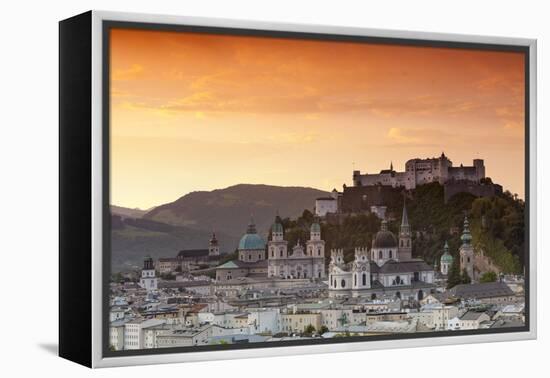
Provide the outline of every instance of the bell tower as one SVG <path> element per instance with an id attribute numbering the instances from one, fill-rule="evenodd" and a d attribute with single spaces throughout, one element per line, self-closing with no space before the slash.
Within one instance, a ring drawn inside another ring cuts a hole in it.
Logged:
<path id="1" fill-rule="evenodd" d="M 473 247 L 471 243 L 472 237 L 470 233 L 469 226 L 469 222 L 466 216 L 464 221 L 463 232 L 461 238 L 462 244 L 459 251 L 460 257 L 460 266 L 461 272 L 466 271 L 466 272 L 470 278 L 472 283 L 474 282 L 474 252 Z"/>
<path id="2" fill-rule="evenodd" d="M 213 231 L 212 236 L 209 242 L 209 256 L 217 256 L 220 254 L 220 250 L 218 240 L 217 240 L 215 232 L 214 233 Z"/>

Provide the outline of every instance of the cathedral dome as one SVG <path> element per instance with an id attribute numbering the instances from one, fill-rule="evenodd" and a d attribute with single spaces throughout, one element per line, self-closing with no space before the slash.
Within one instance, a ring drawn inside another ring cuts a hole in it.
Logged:
<path id="1" fill-rule="evenodd" d="M 238 248 L 240 250 L 261 250 L 265 249 L 265 242 L 261 236 L 257 234 L 255 226 L 252 220 L 248 226 L 246 234 L 244 234 L 240 240 Z"/>
<path id="2" fill-rule="evenodd" d="M 373 248 L 395 248 L 398 246 L 398 242 L 395 236 L 391 231 L 387 230 L 387 224 L 385 220 L 381 222 L 382 224 L 381 230 L 376 234 L 373 244 Z"/>
<path id="3" fill-rule="evenodd" d="M 376 248 L 396 248 L 398 244 L 397 240 L 394 234 L 390 231 L 380 231 L 376 234 L 373 247 Z"/>
<path id="4" fill-rule="evenodd" d="M 256 250 L 265 249 L 265 243 L 261 236 L 257 234 L 244 234 L 240 240 L 238 249 L 241 250 Z"/>

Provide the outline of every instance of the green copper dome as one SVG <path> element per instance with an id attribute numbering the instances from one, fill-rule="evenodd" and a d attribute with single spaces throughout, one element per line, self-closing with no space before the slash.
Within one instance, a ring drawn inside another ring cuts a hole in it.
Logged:
<path id="1" fill-rule="evenodd" d="M 444 252 L 442 256 L 441 257 L 441 263 L 447 263 L 452 264 L 453 260 L 452 254 L 451 256 L 448 251 L 449 249 L 447 241 L 446 240 L 444 247 Z"/>
<path id="2" fill-rule="evenodd" d="M 283 233 L 283 228 L 281 220 L 281 218 L 277 215 L 271 229 L 272 233 Z"/>
<path id="3" fill-rule="evenodd" d="M 312 233 L 320 233 L 321 231 L 320 224 L 318 222 L 314 221 L 311 226 L 310 231 Z"/>
<path id="4" fill-rule="evenodd" d="M 252 219 L 249 225 L 248 225 L 246 234 L 244 234 L 240 240 L 238 248 L 240 250 L 261 250 L 265 249 L 265 242 L 261 236 L 257 234 L 255 226 Z"/>

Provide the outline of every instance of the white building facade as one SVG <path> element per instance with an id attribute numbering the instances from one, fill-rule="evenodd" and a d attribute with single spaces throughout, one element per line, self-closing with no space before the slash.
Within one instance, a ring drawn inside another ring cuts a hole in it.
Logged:
<path id="1" fill-rule="evenodd" d="M 277 216 L 271 230 L 271 239 L 268 243 L 268 277 L 296 279 L 311 278 L 316 278 L 321 279 L 325 277 L 324 259 L 325 257 L 325 243 L 321 238 L 321 228 L 318 222 L 315 221 L 310 228 L 310 239 L 306 242 L 305 246 L 299 241 L 292 249 L 292 253 L 289 254 L 288 247 L 288 243 L 284 238 L 284 229 L 280 217 Z"/>
<path id="2" fill-rule="evenodd" d="M 434 269 L 422 260 L 412 258 L 412 250 L 411 233 L 405 206 L 404 206 L 400 231 L 398 239 L 392 232 L 388 230 L 386 221 L 382 220 L 381 229 L 373 239 L 372 247 L 370 251 L 365 247 L 355 248 L 354 260 L 348 264 L 344 260 L 344 251 L 340 249 L 331 249 L 331 260 L 329 266 L 329 278 L 328 285 L 330 297 L 361 296 L 369 296 L 373 299 L 381 295 L 393 295 L 399 298 L 412 298 L 420 301 L 434 286 Z"/>

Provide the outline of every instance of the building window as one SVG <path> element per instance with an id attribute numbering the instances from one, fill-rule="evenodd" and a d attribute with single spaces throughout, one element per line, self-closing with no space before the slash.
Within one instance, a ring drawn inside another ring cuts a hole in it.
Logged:
<path id="1" fill-rule="evenodd" d="M 357 274 L 354 274 L 354 285 L 357 286 Z"/>
<path id="2" fill-rule="evenodd" d="M 365 286 L 366 286 L 367 277 L 366 273 L 363 273 L 362 276 L 362 285 Z"/>
<path id="3" fill-rule="evenodd" d="M 383 258 L 383 254 L 382 251 L 379 251 L 379 259 L 382 259 Z"/>
<path id="4" fill-rule="evenodd" d="M 343 278 L 341 281 L 341 287 L 344 288 L 345 286 L 345 281 Z"/>
<path id="5" fill-rule="evenodd" d="M 391 249 L 389 252 L 389 258 L 391 259 L 393 256 Z"/>

